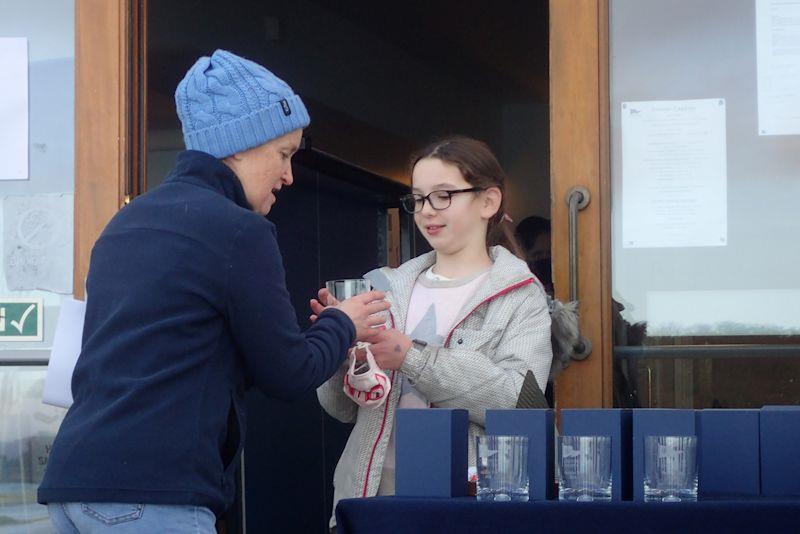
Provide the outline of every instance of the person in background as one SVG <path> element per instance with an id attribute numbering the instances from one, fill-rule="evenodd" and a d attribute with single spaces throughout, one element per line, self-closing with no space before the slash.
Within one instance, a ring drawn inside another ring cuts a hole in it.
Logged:
<path id="1" fill-rule="evenodd" d="M 531 370 L 539 387 L 544 391 L 551 363 L 550 320 L 545 292 L 522 259 L 515 255 L 516 248 L 505 211 L 505 173 L 486 144 L 466 137 L 454 137 L 435 142 L 411 158 L 412 193 L 401 200 L 405 209 L 414 216 L 417 227 L 434 250 L 395 268 L 383 268 L 366 274 L 376 288 L 384 290 L 391 307 L 390 329 L 379 332 L 370 347 L 377 365 L 390 377 L 392 387 L 385 402 L 371 407 L 344 393 L 342 385 L 349 368 L 345 365 L 317 391 L 321 405 L 333 418 L 355 425 L 336 468 L 334 479 L 334 502 L 347 498 L 395 494 L 395 418 L 398 408 L 456 408 L 468 410 L 470 422 L 470 466 L 475 466 L 474 436 L 484 433 L 485 410 L 515 408 L 526 373 Z M 312 302 L 312 314 L 320 313 L 329 296 L 326 290 L 320 290 L 319 301 Z"/>
<path id="2" fill-rule="evenodd" d="M 530 269 L 541 281 L 551 299 L 554 338 L 552 342 L 554 349 L 554 362 L 545 395 L 550 407 L 554 405 L 553 375 L 557 374 L 569 365 L 573 351 L 569 348 L 580 336 L 578 327 L 577 306 L 573 308 L 572 303 L 565 305 L 554 299 L 554 291 L 552 275 L 551 232 L 550 220 L 537 216 L 529 216 L 521 221 L 515 230 L 515 237 L 523 250 Z M 615 388 L 615 405 L 627 407 L 639 407 L 635 370 L 628 368 L 635 364 L 630 360 L 624 359 L 614 366 Z M 612 317 L 614 345 L 641 345 L 646 327 L 645 323 L 629 324 L 622 316 L 623 305 L 612 298 Z"/>
<path id="3" fill-rule="evenodd" d="M 530 216 L 520 221 L 515 230 L 515 236 L 524 253 L 525 259 L 534 275 L 542 282 L 548 295 L 552 297 L 554 292 L 552 276 L 551 231 L 551 224 L 549 220 L 538 216 Z"/>
<path id="4" fill-rule="evenodd" d="M 234 474 L 246 435 L 245 388 L 254 385 L 273 398 L 294 399 L 314 390 L 338 370 L 354 340 L 369 340 L 384 318 L 374 315 L 389 308 L 381 292 L 372 291 L 323 310 L 312 327 L 301 332 L 285 284 L 285 274 L 273 224 L 266 219 L 281 190 L 293 184 L 291 161 L 310 119 L 301 98 L 283 81 L 262 66 L 220 49 L 210 57 L 201 57 L 181 81 L 174 96 L 186 146 L 163 185 L 135 199 L 111 220 L 93 248 L 87 283 L 88 297 L 82 351 L 73 374 L 73 402 L 57 434 L 37 500 L 47 505 L 57 533 L 143 532 L 215 533 L 215 517 L 219 517 L 235 498 Z"/>

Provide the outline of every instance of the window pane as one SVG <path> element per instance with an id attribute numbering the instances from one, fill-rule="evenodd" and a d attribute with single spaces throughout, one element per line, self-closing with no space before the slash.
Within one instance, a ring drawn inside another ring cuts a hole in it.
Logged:
<path id="1" fill-rule="evenodd" d="M 613 0 L 610 4 L 610 93 L 612 190 L 612 278 L 614 306 L 615 384 L 618 405 L 665 407 L 759 407 L 765 403 L 799 404 L 800 386 L 793 378 L 800 370 L 800 287 L 795 267 L 800 261 L 800 247 L 796 246 L 800 223 L 795 203 L 800 165 L 800 122 L 774 125 L 774 110 L 786 103 L 775 96 L 775 87 L 794 87 L 794 94 L 800 94 L 800 79 L 784 67 L 789 60 L 800 70 L 800 56 L 775 48 L 781 40 L 765 39 L 764 30 L 776 37 L 788 29 L 769 26 L 791 19 L 789 2 L 739 0 Z"/>
<path id="2" fill-rule="evenodd" d="M 0 366 L 0 534 L 41 533 L 52 532 L 46 508 L 36 503 L 36 491 L 42 479 L 54 438 L 67 410 L 42 404 L 41 400 L 46 371 L 45 367 Z"/>
<path id="3" fill-rule="evenodd" d="M 0 267 L 0 298 L 43 298 L 43 342 L 0 340 L 0 361 L 27 359 L 46 360 L 51 346 L 62 295 L 71 295 L 73 291 L 73 214 L 75 131 L 74 110 L 75 92 L 74 63 L 75 33 L 75 0 L 0 0 L 0 38 L 25 39 L 27 44 L 28 134 L 28 180 L 0 180 L 0 239 L 4 261 Z M 0 336 L 14 334 L 11 323 L 0 320 Z M 0 110 L 0 122 L 4 119 Z"/>

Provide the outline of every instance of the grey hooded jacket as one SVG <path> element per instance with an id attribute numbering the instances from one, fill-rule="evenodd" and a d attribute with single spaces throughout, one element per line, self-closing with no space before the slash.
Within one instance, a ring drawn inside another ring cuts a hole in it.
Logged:
<path id="1" fill-rule="evenodd" d="M 400 394 L 401 372 L 434 407 L 467 409 L 470 421 L 470 465 L 475 465 L 474 436 L 484 433 L 485 410 L 514 408 L 527 370 L 532 371 L 541 390 L 545 390 L 552 359 L 550 319 L 545 291 L 524 262 L 498 245 L 490 250 L 494 263 L 486 280 L 462 309 L 443 347 L 410 348 L 400 371 L 388 372 L 393 385 L 389 398 L 381 407 L 363 409 L 345 395 L 342 389 L 346 363 L 317 392 L 320 403 L 326 412 L 341 422 L 356 423 L 334 473 L 334 509 L 340 499 L 375 496 L 378 490 L 385 455 Z M 394 327 L 404 332 L 411 293 L 417 278 L 435 262 L 435 252 L 429 252 L 394 269 L 381 268 L 366 275 L 377 289 L 386 290 Z"/>

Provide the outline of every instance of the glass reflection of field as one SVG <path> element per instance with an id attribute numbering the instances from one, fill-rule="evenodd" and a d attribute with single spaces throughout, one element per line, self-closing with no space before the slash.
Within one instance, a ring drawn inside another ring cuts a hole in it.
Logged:
<path id="1" fill-rule="evenodd" d="M 41 400 L 46 369 L 42 367 L 2 366 L 0 370 L 0 534 L 50 534 L 54 530 L 50 523 L 46 507 L 38 504 L 36 500 L 37 489 L 43 477 L 54 438 L 66 412 L 62 409 L 42 404 Z"/>
<path id="2" fill-rule="evenodd" d="M 52 526 L 49 521 L 46 507 L 38 504 L 36 500 L 36 485 L 15 483 L 0 483 L 0 534 L 48 534 L 52 532 Z"/>

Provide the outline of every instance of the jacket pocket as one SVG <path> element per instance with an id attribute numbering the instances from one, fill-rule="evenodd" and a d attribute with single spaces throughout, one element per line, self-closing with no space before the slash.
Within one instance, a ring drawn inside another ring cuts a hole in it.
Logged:
<path id="1" fill-rule="evenodd" d="M 134 521 L 140 519 L 143 513 L 144 504 L 114 503 L 105 503 L 94 502 L 90 503 L 81 503 L 81 509 L 84 514 L 105 525 L 114 525 Z"/>
<path id="2" fill-rule="evenodd" d="M 503 331 L 495 329 L 474 329 L 460 328 L 453 331 L 450 342 L 449 348 L 454 349 L 461 349 L 478 351 L 482 352 L 496 348 L 502 336 Z"/>

